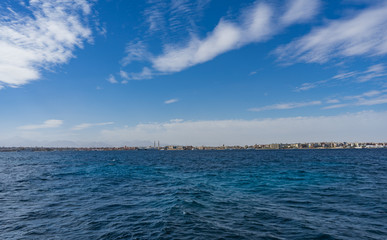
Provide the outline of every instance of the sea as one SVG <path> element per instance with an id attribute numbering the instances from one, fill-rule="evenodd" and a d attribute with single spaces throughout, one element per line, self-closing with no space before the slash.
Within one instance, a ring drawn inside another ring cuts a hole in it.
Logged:
<path id="1" fill-rule="evenodd" d="M 207 239 L 387 239 L 387 149 L 344 149 L 320 150 L 251 150 L 195 151 L 73 151 L 33 152 L 0 152 L 0 239 Z"/>

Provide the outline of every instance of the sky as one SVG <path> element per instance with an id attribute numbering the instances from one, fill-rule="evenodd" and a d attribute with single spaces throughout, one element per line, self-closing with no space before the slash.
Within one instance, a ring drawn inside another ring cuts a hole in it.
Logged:
<path id="1" fill-rule="evenodd" d="M 147 146 L 158 140 L 163 145 L 242 145 L 328 141 L 367 142 L 387 142 L 387 2 L 383 0 L 340 0 L 336 1 L 310 0 L 260 0 L 252 1 L 196 0 L 158 0 L 136 1 L 114 0 L 1 0 L 0 5 L 0 146 Z"/>

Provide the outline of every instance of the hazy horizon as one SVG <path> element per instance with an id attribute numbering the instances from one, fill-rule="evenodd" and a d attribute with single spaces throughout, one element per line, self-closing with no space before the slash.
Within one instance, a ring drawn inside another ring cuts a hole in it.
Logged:
<path id="1" fill-rule="evenodd" d="M 0 146 L 41 146 L 64 147 L 68 146 L 75 147 L 100 147 L 105 146 L 110 147 L 125 146 L 151 146 L 159 140 L 161 145 L 189 145 L 198 146 L 245 145 L 281 143 L 324 142 L 386 142 L 385 137 L 387 112 L 378 113 L 374 112 L 363 112 L 361 113 L 342 115 L 338 117 L 300 118 L 302 117 L 279 119 L 269 119 L 246 121 L 240 120 L 216 122 L 207 121 L 195 122 L 175 121 L 164 123 L 151 123 L 122 130 L 104 132 L 102 137 L 87 141 L 59 140 L 30 140 L 19 138 L 8 139 L 7 141 L 0 141 Z M 224 132 L 225 126 L 233 131 Z M 135 138 L 147 137 L 147 140 L 140 140 Z M 363 126 L 359 128 L 359 121 Z M 127 140 L 130 135 L 133 139 Z M 188 140 L 185 136 L 189 136 Z"/>

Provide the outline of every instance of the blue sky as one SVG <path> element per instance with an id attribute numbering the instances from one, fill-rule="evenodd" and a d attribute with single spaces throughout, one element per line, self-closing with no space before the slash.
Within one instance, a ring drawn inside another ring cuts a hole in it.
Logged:
<path id="1" fill-rule="evenodd" d="M 386 1 L 343 0 L 339 1 L 306 0 L 246 1 L 199 0 L 195 1 L 113 1 L 102 0 L 96 1 L 77 0 L 55 1 L 31 0 L 18 1 L 6 0 L 0 3 L 0 145 L 92 146 L 97 145 L 145 145 L 157 140 L 164 144 L 209 145 L 320 141 L 387 141 L 387 5 Z"/>

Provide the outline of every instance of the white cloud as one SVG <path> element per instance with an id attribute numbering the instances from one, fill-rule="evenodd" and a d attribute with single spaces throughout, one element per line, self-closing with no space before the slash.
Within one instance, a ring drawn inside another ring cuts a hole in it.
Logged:
<path id="1" fill-rule="evenodd" d="M 194 32 L 191 32 L 189 40 L 179 44 L 170 44 L 164 45 L 163 53 L 157 56 L 152 56 L 142 48 L 133 50 L 133 53 L 127 52 L 129 60 L 123 62 L 130 62 L 133 60 L 142 60 L 147 59 L 151 63 L 153 72 L 166 73 L 178 72 L 195 65 L 210 61 L 219 55 L 232 50 L 237 49 L 248 44 L 265 41 L 275 34 L 281 29 L 291 24 L 305 21 L 310 19 L 317 13 L 320 4 L 318 0 L 297 0 L 290 3 L 285 10 L 284 17 L 280 19 L 280 13 L 274 14 L 273 8 L 267 4 L 261 3 L 255 3 L 250 9 L 245 9 L 239 21 L 232 21 L 222 18 L 212 32 L 209 32 L 206 37 L 202 38 L 198 37 Z M 158 11 L 154 10 L 154 18 L 158 19 Z M 153 75 L 144 75 L 149 79 Z M 141 73 L 138 77 L 144 77 Z"/>
<path id="2" fill-rule="evenodd" d="M 173 123 L 179 123 L 184 121 L 184 119 L 171 119 L 170 122 Z"/>
<path id="3" fill-rule="evenodd" d="M 368 72 L 375 73 L 373 72 L 380 73 L 378 72 L 383 72 L 385 68 L 383 64 L 378 64 L 370 66 L 368 70 L 366 71 Z"/>
<path id="4" fill-rule="evenodd" d="M 349 106 L 349 104 L 345 103 L 341 104 L 336 104 L 324 107 L 322 108 L 325 109 L 332 109 L 341 108 Z"/>
<path id="5" fill-rule="evenodd" d="M 122 70 L 120 72 L 120 77 L 125 79 L 129 79 L 128 73 Z"/>
<path id="6" fill-rule="evenodd" d="M 352 72 L 346 72 L 338 74 L 331 78 L 334 79 L 345 79 L 356 76 L 357 74 L 358 76 L 358 72 L 354 71 L 350 71 Z"/>
<path id="7" fill-rule="evenodd" d="M 164 37 L 169 34 L 173 34 L 175 38 L 177 32 L 189 32 L 196 27 L 196 22 L 201 20 L 203 9 L 209 4 L 210 0 L 187 1 L 188 0 L 148 0 L 147 3 L 149 7 L 145 9 L 144 13 L 145 17 L 145 21 L 148 25 L 148 33 L 152 34 L 156 32 L 162 33 Z"/>
<path id="8" fill-rule="evenodd" d="M 357 80 L 357 82 L 366 82 L 372 80 L 378 79 L 381 77 L 387 76 L 387 72 L 385 68 L 384 64 L 376 64 L 368 67 L 368 69 L 364 71 L 354 71 L 346 72 L 335 75 L 332 79 L 337 79 L 342 80 L 349 79 L 353 78 Z"/>
<path id="9" fill-rule="evenodd" d="M 114 77 L 111 73 L 107 79 L 107 81 L 113 84 L 118 83 L 118 82 L 115 77 Z"/>
<path id="10" fill-rule="evenodd" d="M 260 112 L 258 111 L 273 110 L 280 110 L 297 108 L 311 106 L 316 105 L 320 105 L 321 103 L 321 101 L 311 101 L 309 102 L 304 102 L 290 103 L 286 103 L 270 105 L 257 108 L 253 108 L 249 109 L 249 111 Z"/>
<path id="11" fill-rule="evenodd" d="M 151 3 L 150 1 L 151 7 L 145 10 L 144 13 L 146 17 L 146 20 L 149 25 L 149 31 L 153 32 L 156 31 L 164 29 L 165 21 L 164 17 L 163 16 L 163 8 L 165 8 L 165 3 L 164 3 L 160 1 L 152 1 Z"/>
<path id="12" fill-rule="evenodd" d="M 383 95 L 375 98 L 365 99 L 360 99 L 356 104 L 356 105 L 365 106 L 369 106 L 382 104 L 386 104 L 387 102 L 387 95 Z"/>
<path id="13" fill-rule="evenodd" d="M 302 86 L 300 86 L 295 89 L 295 91 L 305 91 L 315 88 L 328 82 L 330 80 L 320 80 L 320 81 L 309 83 L 304 83 L 300 85 Z"/>
<path id="14" fill-rule="evenodd" d="M 121 83 L 127 83 L 129 79 L 130 80 L 141 80 L 153 78 L 154 74 L 151 69 L 147 67 L 143 67 L 142 71 L 137 73 L 129 73 L 122 70 L 121 69 L 120 74 L 121 78 L 126 79 Z"/>
<path id="15" fill-rule="evenodd" d="M 333 109 L 351 106 L 369 106 L 383 104 L 387 103 L 387 95 L 384 93 L 387 93 L 387 89 L 382 89 L 384 90 L 374 90 L 368 91 L 358 95 L 348 96 L 343 97 L 342 100 L 347 102 L 344 103 L 331 105 L 323 108 L 324 109 Z"/>
<path id="16" fill-rule="evenodd" d="M 373 97 L 381 94 L 387 92 L 387 90 L 370 90 L 372 91 L 368 91 L 358 95 L 348 96 L 342 97 L 346 100 L 350 100 L 357 99 L 357 100 L 361 99 L 365 97 Z"/>
<path id="17" fill-rule="evenodd" d="M 330 99 L 326 101 L 328 103 L 333 104 L 336 103 L 334 104 L 341 102 L 337 99 Z"/>
<path id="18" fill-rule="evenodd" d="M 292 60 L 313 63 L 311 62 L 323 63 L 333 58 L 338 57 L 366 56 L 385 55 L 387 52 L 387 27 L 387 4 L 383 4 L 376 7 L 366 9 L 354 16 L 350 18 L 330 21 L 327 25 L 313 30 L 308 34 L 300 39 L 294 41 L 287 45 L 277 48 L 275 52 L 279 57 L 279 59 L 287 61 Z"/>
<path id="19" fill-rule="evenodd" d="M 149 52 L 148 52 L 145 44 L 141 41 L 137 41 L 135 42 L 131 42 L 127 44 L 125 51 L 127 55 L 122 61 L 122 65 L 125 66 L 129 64 L 134 61 L 143 61 L 149 59 L 151 56 Z"/>
<path id="20" fill-rule="evenodd" d="M 186 121 L 158 123 L 139 124 L 133 127 L 124 128 L 112 130 L 103 130 L 101 138 L 109 142 L 119 142 L 137 140 L 159 140 L 164 143 L 172 144 L 191 145 L 239 145 L 260 143 L 291 142 L 335 141 L 387 141 L 385 133 L 387 130 L 387 112 L 378 112 L 368 111 L 366 112 L 352 113 L 334 116 L 299 117 L 253 120 Z"/>
<path id="21" fill-rule="evenodd" d="M 84 40 L 91 40 L 91 31 L 85 23 L 84 16 L 90 14 L 90 4 L 84 0 L 53 1 L 31 0 L 28 7 L 18 6 L 14 9 L 9 7 L 3 11 L 0 17 L 0 83 L 6 86 L 16 87 L 40 78 L 40 72 L 42 68 L 49 68 L 57 64 L 62 64 L 68 62 L 73 56 L 73 52 L 76 47 L 82 48 Z M 25 11 L 31 14 L 19 14 L 19 12 Z"/>
<path id="22" fill-rule="evenodd" d="M 285 25 L 289 25 L 295 23 L 304 22 L 308 20 L 309 20 L 316 15 L 319 9 L 320 5 L 320 1 L 308 0 L 290 0 L 292 1 L 288 1 L 288 8 L 287 10 L 281 18 L 281 22 Z"/>
<path id="23" fill-rule="evenodd" d="M 336 75 L 329 79 L 322 80 L 314 82 L 307 82 L 300 85 L 302 86 L 296 87 L 295 91 L 304 91 L 312 89 L 324 85 L 331 84 L 337 84 L 341 81 L 346 81 L 350 80 L 356 83 L 361 83 L 370 81 L 385 80 L 383 77 L 387 76 L 387 72 L 385 68 L 384 64 L 375 64 L 377 65 L 372 65 L 367 68 L 367 70 L 360 71 L 356 71 L 342 72 Z"/>
<path id="24" fill-rule="evenodd" d="M 177 72 L 194 65 L 208 61 L 223 53 L 240 47 L 248 43 L 263 40 L 270 34 L 272 33 L 270 18 L 272 17 L 272 11 L 270 7 L 264 4 L 258 4 L 255 8 L 250 11 L 243 24 L 239 25 L 222 19 L 215 28 L 206 38 L 202 39 L 194 37 L 184 46 L 180 47 L 170 46 L 166 46 L 163 54 L 152 59 L 153 68 L 162 72 Z"/>
<path id="25" fill-rule="evenodd" d="M 25 130 L 32 130 L 41 129 L 52 128 L 56 128 L 62 125 L 63 124 L 63 120 L 60 120 L 53 119 L 49 120 L 46 120 L 43 124 L 31 125 L 26 125 L 18 127 L 18 129 Z"/>
<path id="26" fill-rule="evenodd" d="M 367 71 L 363 72 L 361 76 L 358 78 L 358 82 L 365 82 L 376 79 L 382 77 L 387 76 L 387 72 L 383 64 L 375 64 L 377 65 L 370 66 Z"/>
<path id="27" fill-rule="evenodd" d="M 174 98 L 175 99 L 171 99 L 164 101 L 164 104 L 170 104 L 175 103 L 179 101 L 178 99 Z"/>
<path id="28" fill-rule="evenodd" d="M 115 123 L 113 122 L 104 122 L 102 123 L 84 123 L 77 125 L 72 128 L 72 130 L 81 130 L 92 127 L 100 126 L 111 125 Z"/>

